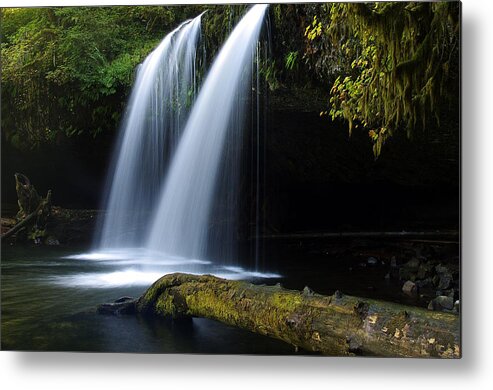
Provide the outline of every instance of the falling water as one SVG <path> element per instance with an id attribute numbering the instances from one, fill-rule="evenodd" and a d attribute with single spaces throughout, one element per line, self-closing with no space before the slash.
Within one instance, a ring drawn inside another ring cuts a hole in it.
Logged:
<path id="1" fill-rule="evenodd" d="M 234 29 L 215 60 L 192 110 L 165 181 L 147 245 L 149 249 L 170 255 L 202 260 L 206 255 L 210 243 L 208 239 L 210 225 L 214 223 L 211 219 L 211 214 L 221 177 L 221 163 L 227 162 L 228 148 L 232 147 L 226 140 L 228 132 L 241 139 L 241 125 L 244 121 L 244 108 L 252 81 L 252 63 L 257 50 L 257 43 L 267 5 L 254 5 Z M 234 193 L 235 188 L 229 188 L 230 194 Z M 231 178 L 238 177 L 233 174 Z"/>
<path id="2" fill-rule="evenodd" d="M 185 123 L 196 88 L 196 54 L 202 14 L 194 19 L 184 22 L 176 29 L 167 35 L 157 47 L 144 61 L 139 67 L 134 88 L 131 95 L 109 177 L 107 195 L 105 204 L 107 212 L 100 226 L 98 248 L 106 250 L 118 248 L 139 247 L 143 245 L 144 238 L 147 234 L 145 228 L 154 210 L 165 173 L 167 163 L 172 156 Z"/>
<path id="3" fill-rule="evenodd" d="M 250 254 L 256 263 L 256 270 L 250 271 L 238 266 L 238 227 L 241 220 L 245 235 L 258 235 L 261 192 L 259 188 L 261 151 L 259 104 L 259 49 L 258 40 L 267 5 L 256 5 L 251 8 L 231 33 L 212 66 L 192 109 L 188 112 L 190 92 L 195 90 L 196 45 L 200 26 L 200 17 L 184 23 L 166 37 L 138 69 L 136 84 L 132 93 L 113 167 L 107 201 L 108 211 L 103 223 L 97 251 L 71 256 L 68 260 L 97 262 L 99 271 L 73 274 L 55 278 L 54 283 L 66 285 L 99 288 L 111 285 L 148 285 L 164 274 L 173 272 L 206 273 L 231 279 L 260 278 L 279 278 L 277 273 L 258 272 L 259 243 Z M 250 222 L 255 222 L 255 229 L 247 232 Z M 249 106 L 252 113 L 251 118 L 247 115 Z"/>

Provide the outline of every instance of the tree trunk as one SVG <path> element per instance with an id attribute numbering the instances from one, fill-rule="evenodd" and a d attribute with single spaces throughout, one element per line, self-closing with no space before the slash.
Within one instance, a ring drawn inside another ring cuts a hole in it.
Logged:
<path id="1" fill-rule="evenodd" d="M 455 314 L 431 311 L 425 309 L 381 301 L 348 296 L 337 292 L 331 296 L 317 295 L 307 288 L 302 292 L 284 289 L 279 285 L 274 286 L 256 285 L 243 281 L 231 281 L 208 275 L 200 276 L 177 273 L 165 276 L 157 281 L 138 300 L 99 306 L 98 312 L 140 313 L 177 318 L 187 316 L 210 318 L 224 323 L 285 341 L 297 347 L 331 356 L 360 355 L 371 355 L 391 357 L 428 357 L 459 358 L 460 354 L 459 316 Z"/>
<path id="2" fill-rule="evenodd" d="M 46 197 L 42 199 L 40 199 L 38 204 L 34 211 L 33 211 L 9 230 L 5 233 L 0 236 L 1 240 L 7 239 L 19 231 L 23 228 L 33 223 L 39 227 L 46 225 L 47 219 L 51 212 L 51 190 L 49 190 Z"/>

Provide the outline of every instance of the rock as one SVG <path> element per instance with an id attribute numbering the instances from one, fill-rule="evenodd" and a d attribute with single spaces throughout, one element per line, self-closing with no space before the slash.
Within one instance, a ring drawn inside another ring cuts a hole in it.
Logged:
<path id="1" fill-rule="evenodd" d="M 412 281 L 409 280 L 405 282 L 402 288 L 402 291 L 406 294 L 410 296 L 416 296 L 417 292 L 417 288 L 416 284 Z"/>
<path id="2" fill-rule="evenodd" d="M 114 303 L 121 303 L 133 300 L 134 298 L 128 296 L 125 296 L 121 297 L 115 300 Z"/>
<path id="3" fill-rule="evenodd" d="M 374 257 L 369 257 L 367 260 L 368 265 L 376 265 L 378 264 L 378 260 Z"/>
<path id="4" fill-rule="evenodd" d="M 53 236 L 49 236 L 45 241 L 45 244 L 51 246 L 56 246 L 60 245 L 60 243 L 57 238 Z"/>
<path id="5" fill-rule="evenodd" d="M 392 268 L 396 268 L 397 266 L 397 260 L 395 256 L 392 256 L 390 262 L 391 269 Z"/>
<path id="6" fill-rule="evenodd" d="M 444 290 L 449 288 L 453 279 L 451 274 L 447 273 L 448 274 L 443 274 L 439 276 L 439 279 L 437 287 L 439 289 Z"/>
<path id="7" fill-rule="evenodd" d="M 404 266 L 404 267 L 413 269 L 417 270 L 418 269 L 420 265 L 420 261 L 417 257 L 413 257 L 412 259 L 407 262 Z"/>
<path id="8" fill-rule="evenodd" d="M 454 307 L 454 299 L 447 296 L 440 295 L 442 296 L 438 296 L 429 302 L 428 309 L 437 311 L 444 310 L 452 310 Z"/>
<path id="9" fill-rule="evenodd" d="M 402 280 L 408 280 L 415 281 L 417 278 L 417 273 L 420 265 L 420 261 L 418 258 L 414 257 L 413 258 L 403 265 L 399 270 L 399 278 Z"/>
<path id="10" fill-rule="evenodd" d="M 435 300 L 442 308 L 451 310 L 454 306 L 454 302 L 453 298 L 447 296 L 443 296 L 443 295 L 435 298 Z"/>
<path id="11" fill-rule="evenodd" d="M 443 274 L 450 273 L 449 269 L 441 264 L 438 264 L 435 268 L 437 274 Z"/>
<path id="12" fill-rule="evenodd" d="M 415 282 L 418 288 L 419 289 L 426 288 L 430 288 L 433 286 L 432 279 L 430 278 L 424 278 L 426 279 L 418 280 Z"/>
<path id="13" fill-rule="evenodd" d="M 404 266 L 403 267 L 399 269 L 399 279 L 402 280 L 408 280 L 415 281 L 416 279 L 416 275 L 415 270 L 412 269 Z"/>
<path id="14" fill-rule="evenodd" d="M 459 300 L 456 300 L 454 304 L 454 310 L 458 312 L 459 312 L 460 307 L 460 303 Z"/>
<path id="15" fill-rule="evenodd" d="M 129 297 L 122 297 L 123 301 L 119 302 L 115 301 L 114 303 L 110 303 L 102 304 L 97 306 L 97 313 L 107 315 L 116 315 L 135 314 L 137 301 Z"/>
<path id="16" fill-rule="evenodd" d="M 305 286 L 303 290 L 303 294 L 307 296 L 313 296 L 315 293 L 312 289 L 307 286 Z"/>
<path id="17" fill-rule="evenodd" d="M 431 262 L 421 263 L 419 267 L 416 275 L 418 279 L 425 279 L 433 275 L 434 268 L 432 263 L 431 265 Z"/>

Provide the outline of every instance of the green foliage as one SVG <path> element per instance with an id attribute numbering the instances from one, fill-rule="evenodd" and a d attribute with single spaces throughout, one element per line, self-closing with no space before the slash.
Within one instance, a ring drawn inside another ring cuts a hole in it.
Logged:
<path id="1" fill-rule="evenodd" d="M 61 136 L 72 136 L 85 132 L 95 135 L 107 128 L 116 128 L 130 88 L 136 67 L 175 23 L 176 14 L 167 7 L 66 7 L 62 8 L 42 8 L 2 9 L 2 129 L 7 140 L 20 147 L 34 147 L 45 142 L 52 142 Z"/>
<path id="2" fill-rule="evenodd" d="M 296 66 L 297 65 L 298 53 L 297 51 L 292 51 L 288 53 L 285 58 L 285 65 L 286 69 L 291 70 L 293 70 Z"/>
<path id="3" fill-rule="evenodd" d="M 331 89 L 330 108 L 328 112 L 332 118 L 343 118 L 348 121 L 350 134 L 353 128 L 361 126 L 366 129 L 374 145 L 374 154 L 378 157 L 385 142 L 394 131 L 404 129 L 410 137 L 420 121 L 424 129 L 431 114 L 439 121 L 439 111 L 445 98 L 459 93 L 453 86 L 458 85 L 459 8 L 458 2 L 405 3 L 334 3 L 326 6 L 327 13 L 320 17 L 314 16 L 312 23 L 305 29 L 305 36 L 310 45 L 305 55 L 319 60 L 333 56 L 336 49 L 343 60 L 334 63 L 340 65 L 339 74 Z M 330 44 L 333 51 L 325 49 Z"/>
<path id="4" fill-rule="evenodd" d="M 286 88 L 307 91 L 330 87 L 330 105 L 320 113 L 335 120 L 339 118 L 348 121 L 350 133 L 357 128 L 368 132 L 375 156 L 379 155 L 385 142 L 397 131 L 407 131 L 408 137 L 416 134 L 415 128 L 424 127 L 434 116 L 438 121 L 445 98 L 458 94 L 459 6 L 458 2 L 404 3 L 344 3 L 278 4 L 270 6 L 268 19 L 272 36 L 272 54 L 260 60 L 259 70 L 271 90 Z M 84 7 L 1 9 L 2 17 L 2 131 L 7 140 L 20 147 L 30 147 L 83 133 L 96 134 L 117 128 L 135 73 L 136 66 L 170 30 L 186 19 L 208 10 L 203 19 L 203 43 L 207 50 L 199 56 L 199 61 L 210 64 L 217 51 L 249 5 L 229 5 L 225 6 L 180 6 Z"/>

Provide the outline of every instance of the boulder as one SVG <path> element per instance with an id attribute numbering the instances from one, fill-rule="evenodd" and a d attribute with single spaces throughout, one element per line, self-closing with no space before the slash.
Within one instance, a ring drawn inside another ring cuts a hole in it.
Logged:
<path id="1" fill-rule="evenodd" d="M 442 296 L 438 296 L 429 302 L 428 309 L 431 310 L 438 311 L 447 310 L 445 311 L 454 309 L 454 302 L 453 298 L 447 296 L 441 295 Z"/>
<path id="2" fill-rule="evenodd" d="M 417 273 L 420 265 L 420 261 L 418 258 L 414 257 L 413 258 L 403 265 L 399 270 L 399 278 L 402 280 L 408 280 L 415 281 L 417 278 Z"/>
<path id="3" fill-rule="evenodd" d="M 416 275 L 417 279 L 425 279 L 433 275 L 434 271 L 433 263 L 429 262 L 424 262 L 419 265 Z"/>
<path id="4" fill-rule="evenodd" d="M 367 260 L 368 265 L 369 265 L 373 266 L 378 264 L 378 260 L 374 257 L 369 257 Z"/>
<path id="5" fill-rule="evenodd" d="M 416 296 L 417 294 L 417 289 L 418 291 L 416 284 L 412 281 L 409 280 L 405 282 L 402 288 L 402 291 L 406 294 L 410 296 Z"/>

